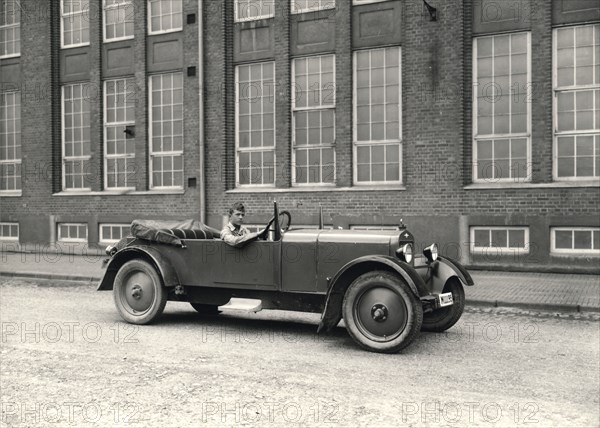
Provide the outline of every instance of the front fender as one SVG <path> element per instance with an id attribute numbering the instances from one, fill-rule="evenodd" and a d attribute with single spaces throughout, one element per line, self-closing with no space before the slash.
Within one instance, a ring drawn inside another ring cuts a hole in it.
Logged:
<path id="1" fill-rule="evenodd" d="M 473 286 L 474 282 L 471 276 L 468 272 L 459 262 L 444 256 L 438 256 L 437 260 L 431 264 L 431 269 L 428 269 L 426 274 L 424 270 L 422 274 L 427 276 L 424 279 L 428 288 L 432 294 L 438 294 L 442 293 L 445 285 L 450 278 L 457 277 L 464 285 Z"/>
<path id="2" fill-rule="evenodd" d="M 342 317 L 342 304 L 344 295 L 348 287 L 357 277 L 366 272 L 374 270 L 382 270 L 397 273 L 408 285 L 417 298 L 428 293 L 424 281 L 411 265 L 388 256 L 365 256 L 354 260 L 343 266 L 329 282 L 329 286 L 325 306 L 317 332 L 330 330 L 338 324 Z"/>
<path id="3" fill-rule="evenodd" d="M 115 254 L 111 259 L 106 269 L 105 275 L 100 282 L 97 291 L 113 289 L 114 280 L 119 269 L 127 262 L 134 259 L 142 259 L 147 261 L 153 265 L 163 280 L 163 284 L 167 287 L 173 287 L 180 284 L 177 273 L 171 264 L 156 248 L 149 246 L 142 247 L 128 247 Z"/>

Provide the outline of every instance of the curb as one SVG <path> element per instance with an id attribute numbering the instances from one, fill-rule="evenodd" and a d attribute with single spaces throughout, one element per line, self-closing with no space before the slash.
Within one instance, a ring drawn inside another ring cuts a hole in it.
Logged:
<path id="1" fill-rule="evenodd" d="M 585 312 L 600 313 L 600 307 L 586 306 L 570 304 L 553 304 L 517 302 L 512 302 L 496 300 L 488 300 L 470 299 L 466 298 L 466 306 L 481 307 L 510 307 L 531 310 L 553 311 L 560 312 L 578 313 Z M 56 274 L 33 272 L 0 272 L 0 277 L 22 278 L 45 279 L 50 280 L 73 281 L 97 283 L 102 279 L 101 277 L 76 275 Z"/>
<path id="2" fill-rule="evenodd" d="M 52 280 L 57 280 L 94 282 L 98 282 L 102 279 L 100 277 L 88 276 L 73 275 L 57 274 L 52 274 L 33 272 L 0 272 L 0 277 L 25 278 L 43 279 Z"/>
<path id="3" fill-rule="evenodd" d="M 465 303 L 469 306 L 482 307 L 480 306 L 493 307 L 510 307 L 531 310 L 538 310 L 562 312 L 574 312 L 578 313 L 585 312 L 591 312 L 600 313 L 600 307 L 586 306 L 571 304 L 555 304 L 551 303 L 547 304 L 541 303 L 510 302 L 495 300 L 471 300 L 467 299 Z"/>

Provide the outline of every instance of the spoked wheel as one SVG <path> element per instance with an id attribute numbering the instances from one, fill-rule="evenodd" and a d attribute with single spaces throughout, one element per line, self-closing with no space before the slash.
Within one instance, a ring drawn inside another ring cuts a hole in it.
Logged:
<path id="1" fill-rule="evenodd" d="M 447 281 L 442 292 L 445 293 L 452 292 L 453 304 L 450 306 L 444 307 L 428 313 L 424 314 L 422 329 L 423 331 L 442 332 L 447 330 L 453 326 L 461 318 L 465 305 L 465 295 L 463 287 L 459 280 L 455 277 Z"/>
<path id="2" fill-rule="evenodd" d="M 213 305 L 197 303 L 190 302 L 191 305 L 199 314 L 207 316 L 213 316 L 218 315 L 221 311 L 218 310 L 218 306 L 217 305 Z"/>
<path id="3" fill-rule="evenodd" d="M 395 353 L 406 347 L 418 336 L 421 326 L 423 316 L 422 307 L 419 301 L 405 282 L 397 276 L 385 271 L 372 271 L 364 274 L 357 278 L 349 287 L 345 295 L 343 305 L 343 315 L 349 334 L 363 348 L 374 352 Z"/>
<path id="4" fill-rule="evenodd" d="M 151 322 L 161 315 L 166 304 L 167 298 L 167 292 L 162 282 L 161 278 L 152 265 L 145 261 L 141 260 L 131 260 L 123 265 L 119 270 L 115 278 L 113 294 L 115 304 L 121 316 L 126 321 L 135 324 L 147 324 Z"/>

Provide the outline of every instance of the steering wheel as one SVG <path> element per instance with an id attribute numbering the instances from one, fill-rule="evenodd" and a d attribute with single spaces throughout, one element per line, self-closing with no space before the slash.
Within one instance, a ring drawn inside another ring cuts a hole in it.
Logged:
<path id="1" fill-rule="evenodd" d="M 282 234 L 288 231 L 291 225 L 291 215 L 288 211 L 284 210 L 279 213 L 279 226 L 281 230 Z"/>
<path id="2" fill-rule="evenodd" d="M 279 214 L 279 225 L 281 234 L 285 233 L 290 228 L 291 224 L 291 214 L 287 211 L 281 211 Z M 264 229 L 270 232 L 275 230 L 271 227 L 275 223 L 274 219 L 276 218 L 272 217 Z M 269 240 L 271 238 L 266 238 Z"/>

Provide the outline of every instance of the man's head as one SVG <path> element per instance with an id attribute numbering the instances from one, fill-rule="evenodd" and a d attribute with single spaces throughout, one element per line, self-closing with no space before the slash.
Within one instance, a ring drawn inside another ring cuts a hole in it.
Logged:
<path id="1" fill-rule="evenodd" d="M 244 205 L 240 202 L 235 202 L 229 211 L 229 218 L 232 225 L 237 226 L 242 225 L 245 214 L 245 209 Z"/>

